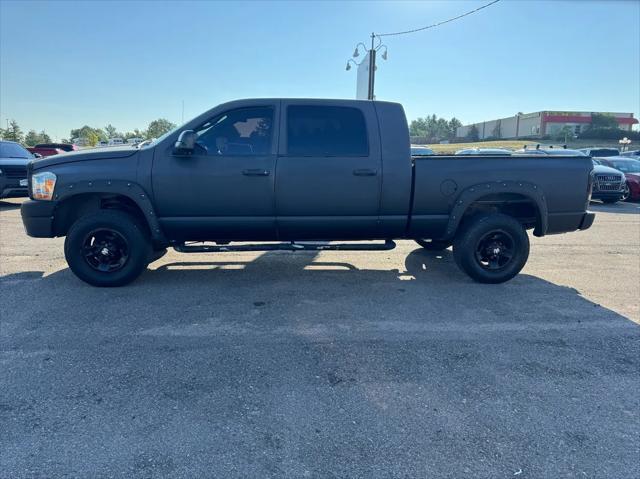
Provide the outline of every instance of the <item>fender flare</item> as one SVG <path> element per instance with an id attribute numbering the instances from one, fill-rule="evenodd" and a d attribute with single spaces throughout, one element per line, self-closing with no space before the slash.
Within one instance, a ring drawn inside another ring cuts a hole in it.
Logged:
<path id="1" fill-rule="evenodd" d="M 138 184 L 132 181 L 118 180 L 90 180 L 66 184 L 54 192 L 54 200 L 60 202 L 75 196 L 82 194 L 109 194 L 120 195 L 128 198 L 136 204 L 142 212 L 147 222 L 153 242 L 165 243 L 166 239 L 161 228 L 151 201 L 146 191 Z"/>
<path id="2" fill-rule="evenodd" d="M 532 200 L 536 205 L 539 216 L 534 232 L 534 236 L 545 236 L 548 226 L 548 211 L 545 194 L 540 187 L 532 183 L 524 181 L 511 181 L 496 181 L 477 184 L 467 188 L 460 193 L 456 199 L 450 214 L 444 238 L 448 240 L 453 238 L 465 213 L 472 203 L 483 197 L 491 194 L 510 193 L 519 194 Z"/>

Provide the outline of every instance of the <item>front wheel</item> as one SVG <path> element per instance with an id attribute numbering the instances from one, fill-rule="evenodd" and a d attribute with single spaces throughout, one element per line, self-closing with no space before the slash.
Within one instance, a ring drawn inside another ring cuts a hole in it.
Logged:
<path id="1" fill-rule="evenodd" d="M 501 283 L 509 280 L 518 274 L 526 263 L 529 253 L 529 239 L 525 229 L 515 218 L 502 214 L 491 214 L 474 217 L 466 221 L 454 239 L 453 250 L 454 259 L 459 268 L 476 281 L 483 283 Z"/>
<path id="2" fill-rule="evenodd" d="M 152 254 L 152 247 L 145 229 L 137 219 L 125 212 L 114 210 L 100 210 L 100 211 L 81 217 L 70 228 L 65 240 L 65 257 L 70 268 L 77 277 L 94 286 L 111 287 L 126 285 L 136 279 L 146 267 Z"/>
<path id="3" fill-rule="evenodd" d="M 416 243 L 420 245 L 423 248 L 428 251 L 442 251 L 448 248 L 452 243 L 448 241 L 427 241 L 423 239 L 415 239 Z"/>
<path id="4" fill-rule="evenodd" d="M 630 195 L 630 189 L 629 184 L 625 182 L 624 188 L 623 195 L 621 198 L 621 201 L 629 201 Z"/>

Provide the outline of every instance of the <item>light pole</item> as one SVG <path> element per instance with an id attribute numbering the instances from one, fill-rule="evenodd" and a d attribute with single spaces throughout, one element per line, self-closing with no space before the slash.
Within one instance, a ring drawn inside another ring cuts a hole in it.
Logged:
<path id="1" fill-rule="evenodd" d="M 619 144 L 623 145 L 622 146 L 622 151 L 624 152 L 628 148 L 632 141 L 626 137 L 622 138 L 624 139 L 619 140 Z"/>
<path id="2" fill-rule="evenodd" d="M 375 85 L 376 59 L 377 52 L 384 48 L 384 51 L 381 56 L 383 60 L 387 60 L 387 46 L 383 44 L 380 38 L 373 33 L 371 35 L 371 48 L 367 49 L 366 45 L 361 42 L 357 44 L 351 59 L 348 60 L 346 66 L 346 70 L 349 71 L 352 63 L 359 67 L 364 64 L 367 68 L 368 75 L 367 80 L 367 99 L 372 101 L 375 97 L 374 89 Z M 360 54 L 359 49 L 361 45 L 367 53 L 364 59 L 359 63 L 355 60 L 352 59 L 357 58 Z M 377 37 L 378 44 L 374 45 Z M 361 71 L 360 68 L 358 68 L 359 75 Z"/>

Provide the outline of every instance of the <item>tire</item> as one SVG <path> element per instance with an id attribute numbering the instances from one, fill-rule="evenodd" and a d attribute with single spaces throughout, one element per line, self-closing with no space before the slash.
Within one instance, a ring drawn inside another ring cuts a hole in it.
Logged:
<path id="1" fill-rule="evenodd" d="M 114 287 L 126 285 L 136 279 L 146 267 L 153 252 L 149 238 L 143 225 L 134 217 L 124 212 L 116 210 L 101 210 L 79 218 L 71 227 L 66 237 L 64 249 L 67 262 L 70 268 L 77 277 L 93 286 L 106 287 Z"/>
<path id="2" fill-rule="evenodd" d="M 619 199 L 618 199 L 609 198 L 605 199 L 600 200 L 605 204 L 611 204 L 616 203 L 621 200 Z"/>
<path id="3" fill-rule="evenodd" d="M 621 201 L 630 201 L 630 187 L 628 183 L 625 183 L 623 195 L 620 200 Z"/>
<path id="4" fill-rule="evenodd" d="M 474 280 L 481 283 L 489 283 L 493 284 L 502 283 L 511 279 L 519 273 L 525 265 L 529 255 L 529 239 L 525 229 L 515 218 L 502 214 L 492 214 L 473 217 L 466 221 L 456 235 L 453 245 L 453 253 L 454 259 L 459 268 Z"/>
<path id="5" fill-rule="evenodd" d="M 416 243 L 426 250 L 429 251 L 441 251 L 447 249 L 452 243 L 448 241 L 431 241 L 429 242 L 423 239 L 415 239 Z"/>

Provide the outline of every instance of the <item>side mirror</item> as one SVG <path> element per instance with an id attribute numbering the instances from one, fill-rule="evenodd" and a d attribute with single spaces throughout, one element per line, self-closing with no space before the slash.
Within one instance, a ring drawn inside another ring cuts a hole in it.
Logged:
<path id="1" fill-rule="evenodd" d="M 193 130 L 186 130 L 181 132 L 178 139 L 175 143 L 173 153 L 177 155 L 185 156 L 193 154 L 195 148 L 197 136 Z"/>
<path id="2" fill-rule="evenodd" d="M 37 159 L 43 158 L 43 156 L 39 153 L 33 153 L 32 155 Z"/>

